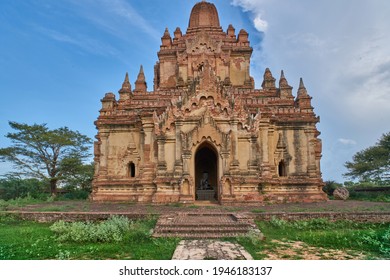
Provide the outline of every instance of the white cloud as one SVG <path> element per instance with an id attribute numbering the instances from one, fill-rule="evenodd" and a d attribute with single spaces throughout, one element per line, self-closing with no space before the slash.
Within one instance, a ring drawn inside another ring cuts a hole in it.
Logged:
<path id="1" fill-rule="evenodd" d="M 338 141 L 339 142 L 342 144 L 347 145 L 356 145 L 357 143 L 356 141 L 351 139 L 339 138 Z"/>
<path id="2" fill-rule="evenodd" d="M 231 5 L 242 7 L 244 11 L 252 13 L 253 17 L 253 24 L 256 29 L 260 32 L 266 32 L 268 27 L 268 22 L 263 18 L 263 14 L 262 5 L 264 2 L 264 0 L 233 0 Z"/>
<path id="3" fill-rule="evenodd" d="M 299 77 L 303 77 L 308 91 L 313 97 L 315 112 L 321 116 L 320 128 L 324 146 L 323 158 L 325 162 L 322 166 L 325 177 L 339 179 L 344 171 L 343 163 L 351 159 L 354 153 L 375 143 L 379 136 L 389 130 L 390 110 L 390 23 L 390 2 L 377 0 L 370 1 L 358 0 L 352 2 L 348 0 L 332 1 L 321 0 L 315 1 L 306 0 L 296 1 L 280 0 L 276 1 L 262 0 L 233 0 L 231 4 L 239 6 L 245 11 L 266 20 L 267 27 L 261 48 L 255 48 L 252 60 L 252 65 L 261 65 L 262 68 L 269 67 L 276 77 L 280 69 L 284 69 L 289 82 L 296 88 Z M 334 145 L 334 139 L 338 139 L 339 145 Z M 337 162 L 333 159 L 336 154 L 338 157 Z M 256 84 L 261 84 L 261 80 L 257 79 Z M 349 139 L 341 137 L 347 134 Z M 358 143 L 351 139 L 360 139 Z M 256 54 L 260 49 L 262 54 Z M 253 22 L 254 27 L 260 31 Z"/>
<path id="4" fill-rule="evenodd" d="M 267 30 L 268 24 L 265 20 L 262 19 L 260 15 L 257 15 L 253 21 L 254 23 L 255 28 L 259 31 L 261 32 L 265 32 Z"/>

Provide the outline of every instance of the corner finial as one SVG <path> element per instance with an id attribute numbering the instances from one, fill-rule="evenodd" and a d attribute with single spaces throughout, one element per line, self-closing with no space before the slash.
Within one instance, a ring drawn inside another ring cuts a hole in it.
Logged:
<path id="1" fill-rule="evenodd" d="M 266 68 L 263 76 L 263 80 L 262 87 L 265 89 L 275 89 L 275 80 L 277 80 L 273 77 L 271 72 L 269 68 Z"/>
<path id="2" fill-rule="evenodd" d="M 127 71 L 125 77 L 123 84 L 122 82 L 122 87 L 119 91 L 120 96 L 120 100 L 125 100 L 129 99 L 131 92 L 131 85 L 129 81 L 129 77 Z"/>
<path id="3" fill-rule="evenodd" d="M 168 28 L 166 26 L 163 36 L 161 38 L 162 45 L 166 47 L 168 47 L 172 45 L 172 39 L 169 32 Z"/>
<path id="4" fill-rule="evenodd" d="M 303 80 L 301 77 L 300 80 L 299 88 L 305 88 L 303 81 Z"/>
<path id="5" fill-rule="evenodd" d="M 289 86 L 286 78 L 285 77 L 284 72 L 285 71 L 281 70 L 281 74 L 279 82 L 279 87 L 287 87 Z"/>
<path id="6" fill-rule="evenodd" d="M 308 95 L 307 91 L 303 82 L 303 80 L 304 79 L 300 78 L 300 82 L 297 94 L 298 99 L 299 98 L 303 98 L 301 97 L 306 96 Z"/>
<path id="7" fill-rule="evenodd" d="M 135 83 L 135 91 L 138 92 L 146 92 L 147 86 L 145 77 L 143 67 L 141 64 L 140 68 L 139 75 L 138 73 L 137 79 Z"/>

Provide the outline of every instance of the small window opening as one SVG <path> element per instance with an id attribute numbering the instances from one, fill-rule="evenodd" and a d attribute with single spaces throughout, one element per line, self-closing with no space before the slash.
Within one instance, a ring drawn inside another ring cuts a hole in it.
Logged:
<path id="1" fill-rule="evenodd" d="M 130 162 L 129 165 L 129 173 L 130 177 L 133 177 L 131 178 L 135 177 L 135 164 L 132 162 Z"/>
<path id="2" fill-rule="evenodd" d="M 279 177 L 283 177 L 287 176 L 286 164 L 285 163 L 283 159 L 282 162 L 281 160 L 278 167 L 278 171 Z"/>

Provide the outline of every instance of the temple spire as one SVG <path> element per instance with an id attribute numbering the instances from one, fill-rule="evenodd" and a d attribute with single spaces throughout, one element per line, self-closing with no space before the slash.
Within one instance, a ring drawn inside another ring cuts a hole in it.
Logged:
<path id="1" fill-rule="evenodd" d="M 308 95 L 307 91 L 303 82 L 303 80 L 304 79 L 300 78 L 300 82 L 298 90 L 297 95 L 298 98 L 303 96 L 307 96 Z"/>
<path id="2" fill-rule="evenodd" d="M 312 97 L 308 94 L 304 84 L 302 78 L 300 78 L 300 82 L 297 94 L 296 103 L 296 104 L 299 108 L 311 111 L 313 110 L 313 107 L 311 105 L 311 101 Z"/>
<path id="3" fill-rule="evenodd" d="M 292 92 L 292 88 L 288 83 L 286 78 L 285 77 L 283 69 L 281 72 L 280 81 L 279 79 L 280 96 L 281 98 L 292 99 L 293 99 Z"/>
<path id="4" fill-rule="evenodd" d="M 288 86 L 289 86 L 286 78 L 285 77 L 284 72 L 285 71 L 281 70 L 281 74 L 279 82 L 279 87 Z"/>
<path id="5" fill-rule="evenodd" d="M 146 92 L 147 87 L 147 83 L 146 82 L 143 67 L 141 64 L 140 69 L 137 79 L 135 83 L 135 92 Z"/>
<path id="6" fill-rule="evenodd" d="M 263 77 L 263 81 L 262 85 L 263 89 L 267 89 L 265 90 L 271 89 L 275 89 L 275 83 L 276 79 L 273 76 L 269 68 L 266 68 Z"/>
<path id="7" fill-rule="evenodd" d="M 166 28 L 164 32 L 162 39 L 161 37 L 162 45 L 163 46 L 168 47 L 172 45 L 172 39 L 169 32 L 168 28 Z"/>
<path id="8" fill-rule="evenodd" d="M 125 100 L 129 99 L 129 98 L 131 94 L 131 85 L 129 81 L 129 77 L 127 71 L 125 77 L 123 84 L 122 82 L 122 87 L 119 91 L 120 96 L 120 100 Z"/>
<path id="9" fill-rule="evenodd" d="M 300 83 L 299 88 L 305 88 L 303 81 L 302 77 L 301 79 L 300 77 Z"/>

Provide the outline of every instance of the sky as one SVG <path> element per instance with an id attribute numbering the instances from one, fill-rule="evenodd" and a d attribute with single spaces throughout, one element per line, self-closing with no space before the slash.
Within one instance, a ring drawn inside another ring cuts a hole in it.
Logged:
<path id="1" fill-rule="evenodd" d="M 143 65 L 149 90 L 153 90 L 153 69 L 165 27 L 172 33 L 179 26 L 184 34 L 187 28 L 190 12 L 197 0 L 23 0 L 2 0 L 0 4 L 0 147 L 7 147 L 11 143 L 4 135 L 11 131 L 7 121 L 44 124 L 51 128 L 66 126 L 73 130 L 77 130 L 93 139 L 97 132 L 94 123 L 101 107 L 100 101 L 107 92 L 118 93 L 127 71 L 133 87 L 141 64 Z M 260 88 L 265 67 L 269 67 L 277 81 L 282 69 L 295 95 L 302 76 L 320 121 L 318 125 L 323 143 L 323 154 L 321 165 L 324 180 L 347 181 L 342 175 L 346 172 L 344 163 L 351 160 L 355 153 L 376 143 L 382 134 L 390 131 L 390 1 L 376 0 L 316 0 L 209 0 L 217 6 L 222 28 L 226 31 L 229 24 L 233 24 L 237 33 L 241 29 L 248 31 L 251 44 L 254 50 L 251 62 L 251 74 L 255 80 L 256 88 Z M 0 175 L 10 171 L 10 164 L 0 162 Z"/>

